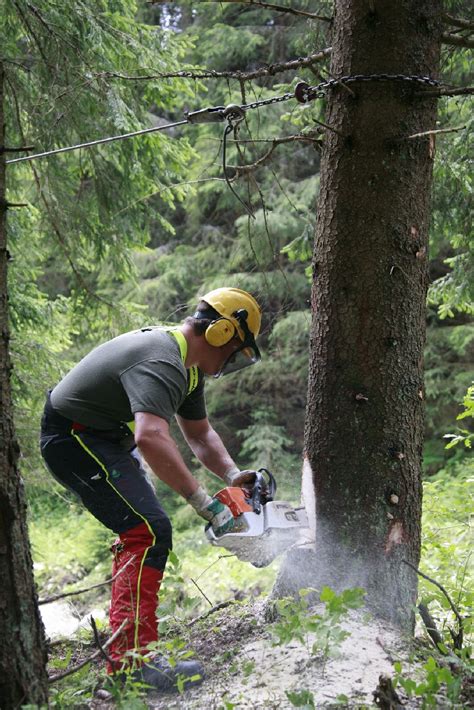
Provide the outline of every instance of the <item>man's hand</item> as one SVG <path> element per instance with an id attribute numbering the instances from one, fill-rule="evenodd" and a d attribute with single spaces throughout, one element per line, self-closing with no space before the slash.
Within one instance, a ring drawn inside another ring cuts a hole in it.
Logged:
<path id="1" fill-rule="evenodd" d="M 218 536 L 230 531 L 234 526 L 234 518 L 229 507 L 225 505 L 219 500 L 208 495 L 206 491 L 200 486 L 187 500 L 190 505 L 195 509 L 198 514 L 206 520 L 210 522 L 214 533 Z"/>
<path id="2" fill-rule="evenodd" d="M 257 471 L 248 469 L 244 470 L 237 469 L 239 467 L 233 466 L 232 468 L 228 469 L 224 475 L 223 479 L 228 486 L 233 487 L 242 487 L 251 489 L 255 481 Z"/>

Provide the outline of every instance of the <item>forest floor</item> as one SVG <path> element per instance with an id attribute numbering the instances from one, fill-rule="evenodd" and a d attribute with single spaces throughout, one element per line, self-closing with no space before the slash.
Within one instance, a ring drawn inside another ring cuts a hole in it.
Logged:
<path id="1" fill-rule="evenodd" d="M 164 640 L 178 659 L 180 651 L 173 651 L 174 638 L 185 644 L 204 665 L 206 676 L 202 684 L 181 693 L 158 694 L 151 692 L 138 698 L 136 689 L 122 691 L 116 688 L 113 694 L 104 689 L 103 661 L 95 662 L 89 674 L 95 675 L 94 688 L 90 701 L 67 705 L 73 707 L 100 710 L 147 708 L 151 710 L 232 710 L 269 708 L 375 708 L 374 694 L 382 674 L 395 676 L 394 663 L 398 660 L 411 676 L 419 674 L 430 652 L 422 644 L 405 638 L 388 624 L 371 618 L 362 610 L 351 610 L 335 626 L 336 636 L 324 650 L 319 646 L 314 650 L 315 634 L 305 633 L 301 641 L 294 639 L 277 644 L 275 631 L 279 622 L 272 614 L 272 605 L 262 597 L 254 601 L 232 604 L 222 609 L 218 609 L 201 620 L 172 628 Z M 405 707 L 409 709 L 425 707 L 446 708 L 472 707 L 466 696 L 464 700 L 454 704 L 447 700 L 444 686 L 428 705 L 420 699 L 408 698 L 398 686 L 397 691 L 402 705 L 378 705 L 378 707 Z M 90 652 L 90 648 L 84 648 L 69 659 L 73 665 Z M 323 604 L 311 608 L 311 613 L 323 613 Z M 61 646 L 55 652 L 56 656 L 65 653 Z M 348 634 L 342 639 L 341 628 Z"/>
<path id="2" fill-rule="evenodd" d="M 308 633 L 304 643 L 295 640 L 275 646 L 271 623 L 266 621 L 267 606 L 263 600 L 234 610 L 218 612 L 196 631 L 190 641 L 206 667 L 207 677 L 200 688 L 190 689 L 182 699 L 161 698 L 150 695 L 150 707 L 160 710 L 167 708 L 236 708 L 293 708 L 296 700 L 309 706 L 309 697 L 317 707 L 348 701 L 367 704 L 373 701 L 372 691 L 376 688 L 380 673 L 392 673 L 391 650 L 401 649 L 401 639 L 390 628 L 380 628 L 372 622 L 363 622 L 361 611 L 352 611 L 342 626 L 351 634 L 332 653 L 310 653 L 315 635 Z"/>

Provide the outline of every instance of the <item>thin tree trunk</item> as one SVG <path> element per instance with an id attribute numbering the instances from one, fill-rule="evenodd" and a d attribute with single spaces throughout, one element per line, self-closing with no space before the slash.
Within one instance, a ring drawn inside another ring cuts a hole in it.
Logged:
<path id="1" fill-rule="evenodd" d="M 436 100 L 415 97 L 423 87 L 405 82 L 366 82 L 332 90 L 329 96 L 326 122 L 338 131 L 325 133 L 313 264 L 312 329 L 305 449 L 316 496 L 316 554 L 312 563 L 311 582 L 341 588 L 358 585 L 366 588 L 369 603 L 376 612 L 408 628 L 412 624 L 417 588 L 416 574 L 401 561 L 405 559 L 417 566 L 420 554 L 421 466 L 423 435 L 423 349 L 425 341 L 425 304 L 428 279 L 427 257 L 434 136 L 405 141 L 406 136 L 436 127 Z M 401 0 L 397 2 L 336 0 L 332 47 L 331 76 L 370 74 L 437 75 L 441 36 L 441 4 L 439 0 Z M 288 559 L 279 578 L 289 578 L 295 563 Z"/>
<path id="2" fill-rule="evenodd" d="M 46 653 L 43 628 L 37 605 L 26 522 L 26 507 L 23 488 L 17 465 L 19 450 L 14 431 L 10 383 L 9 335 L 7 281 L 6 197 L 5 174 L 3 96 L 4 80 L 3 66 L 0 62 L 0 397 L 0 575 L 2 590 L 0 598 L 0 707 L 4 710 L 18 708 L 25 704 L 43 705 L 47 703 Z"/>

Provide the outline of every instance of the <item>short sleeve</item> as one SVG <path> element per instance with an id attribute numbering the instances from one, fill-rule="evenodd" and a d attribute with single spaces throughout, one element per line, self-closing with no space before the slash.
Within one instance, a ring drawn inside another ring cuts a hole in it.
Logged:
<path id="1" fill-rule="evenodd" d="M 129 400 L 132 413 L 141 412 L 147 412 L 161 417 L 169 422 L 178 410 L 185 394 L 187 385 L 185 374 L 172 364 L 163 362 L 146 360 L 136 364 L 121 373 L 120 380 Z"/>
<path id="2" fill-rule="evenodd" d="M 184 419 L 193 420 L 198 420 L 206 418 L 207 415 L 204 391 L 204 375 L 199 370 L 199 379 L 198 384 L 194 390 L 187 396 L 182 404 L 178 409 L 177 414 Z"/>

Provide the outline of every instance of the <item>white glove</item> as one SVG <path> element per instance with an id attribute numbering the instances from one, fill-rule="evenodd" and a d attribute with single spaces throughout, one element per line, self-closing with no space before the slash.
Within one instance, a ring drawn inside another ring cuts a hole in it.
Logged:
<path id="1" fill-rule="evenodd" d="M 248 469 L 242 471 L 235 465 L 225 472 L 223 479 L 228 486 L 233 487 L 251 486 L 254 484 L 257 471 Z"/>
<path id="2" fill-rule="evenodd" d="M 212 498 L 200 485 L 197 490 L 186 500 L 196 511 L 201 517 L 210 522 L 214 533 L 218 536 L 230 531 L 234 526 L 234 518 L 229 507 L 216 498 Z"/>

